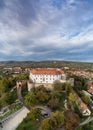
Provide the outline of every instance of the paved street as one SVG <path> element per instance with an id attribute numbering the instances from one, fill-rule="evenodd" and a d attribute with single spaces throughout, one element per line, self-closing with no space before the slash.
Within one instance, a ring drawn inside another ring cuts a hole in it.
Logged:
<path id="1" fill-rule="evenodd" d="M 45 111 L 49 114 L 47 115 L 51 115 L 51 113 L 52 113 L 50 108 L 48 107 L 40 106 L 36 106 L 33 108 L 40 108 L 40 109 Z"/>
<path id="2" fill-rule="evenodd" d="M 84 122 L 80 123 L 79 127 L 80 126 L 82 126 L 89 123 L 89 122 L 93 121 L 93 117 L 88 117 Z"/>
<path id="3" fill-rule="evenodd" d="M 4 121 L 3 126 L 3 128 L 0 128 L 0 130 L 15 130 L 18 125 L 22 122 L 23 118 L 25 118 L 27 114 L 29 111 L 27 108 L 23 107 L 22 109 L 10 116 L 5 120 L 7 121 Z"/>

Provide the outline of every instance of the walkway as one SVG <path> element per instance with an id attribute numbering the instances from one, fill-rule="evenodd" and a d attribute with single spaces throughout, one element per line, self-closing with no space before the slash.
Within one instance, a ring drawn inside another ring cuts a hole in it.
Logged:
<path id="1" fill-rule="evenodd" d="M 22 121 L 26 116 L 29 111 L 27 108 L 23 107 L 22 109 L 15 113 L 11 115 L 7 118 L 5 119 L 2 125 L 3 125 L 3 128 L 0 128 L 0 130 L 15 130 L 16 128 Z"/>

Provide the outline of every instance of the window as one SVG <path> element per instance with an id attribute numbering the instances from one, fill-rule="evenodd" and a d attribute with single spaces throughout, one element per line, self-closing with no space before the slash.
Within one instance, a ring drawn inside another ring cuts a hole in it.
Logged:
<path id="1" fill-rule="evenodd" d="M 43 81 L 45 81 L 45 78 L 43 78 Z"/>

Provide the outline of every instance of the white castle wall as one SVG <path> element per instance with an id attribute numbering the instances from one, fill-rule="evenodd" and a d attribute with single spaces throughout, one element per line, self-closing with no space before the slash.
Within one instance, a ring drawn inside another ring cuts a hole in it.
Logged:
<path id="1" fill-rule="evenodd" d="M 63 74 L 55 75 L 35 75 L 31 73 L 30 74 L 30 79 L 32 79 L 34 83 L 52 83 L 56 80 L 61 80 L 63 76 L 61 75 Z"/>

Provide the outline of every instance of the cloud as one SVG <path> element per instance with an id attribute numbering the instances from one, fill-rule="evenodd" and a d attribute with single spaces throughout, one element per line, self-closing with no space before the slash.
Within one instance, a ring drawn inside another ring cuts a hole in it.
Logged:
<path id="1" fill-rule="evenodd" d="M 79 0 L 57 0 L 59 1 L 53 0 L 27 0 L 29 1 L 23 0 L 2 0 L 4 1 L 0 1 L 0 48 L 1 46 L 0 52 L 1 56 L 2 56 L 0 60 L 39 60 L 56 59 L 73 60 L 77 60 L 81 61 L 86 60 L 93 61 L 91 57 L 92 57 L 92 53 L 88 53 L 90 51 L 92 52 L 93 32 L 93 15 L 92 17 L 93 11 L 92 7 L 93 9 L 92 3 L 86 0 L 81 1 Z M 82 52 L 82 57 L 78 54 Z"/>

